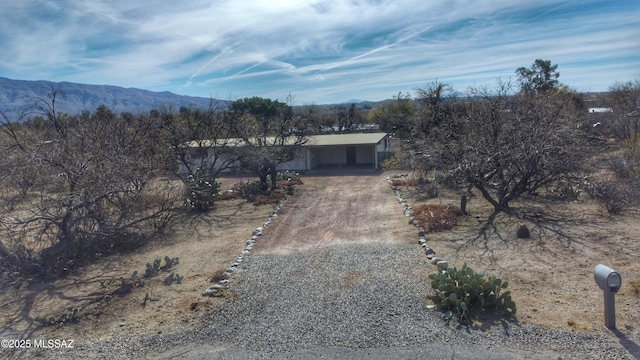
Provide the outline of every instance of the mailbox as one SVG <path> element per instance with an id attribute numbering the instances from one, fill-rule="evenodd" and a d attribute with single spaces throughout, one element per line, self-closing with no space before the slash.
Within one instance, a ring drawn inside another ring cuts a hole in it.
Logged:
<path id="1" fill-rule="evenodd" d="M 621 276 L 615 271 L 604 265 L 600 264 L 595 267 L 594 274 L 595 280 L 599 287 L 604 291 L 608 292 L 617 293 L 622 285 Z"/>
<path id="2" fill-rule="evenodd" d="M 615 314 L 615 294 L 620 290 L 622 282 L 620 274 L 605 265 L 599 264 L 594 268 L 594 277 L 597 284 L 603 291 L 604 297 L 604 308 L 605 326 L 610 329 L 616 329 Z"/>

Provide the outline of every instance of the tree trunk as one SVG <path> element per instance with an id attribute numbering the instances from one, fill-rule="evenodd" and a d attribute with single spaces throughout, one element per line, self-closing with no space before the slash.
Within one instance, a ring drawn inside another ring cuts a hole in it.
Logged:
<path id="1" fill-rule="evenodd" d="M 466 208 L 467 202 L 467 198 L 466 194 L 462 194 L 461 199 L 460 209 L 463 214 L 463 215 L 467 215 Z"/>
<path id="2" fill-rule="evenodd" d="M 495 211 L 501 211 L 502 207 L 502 205 L 492 197 L 488 190 L 480 183 L 476 182 L 474 185 L 481 193 L 484 199 L 488 201 L 494 207 Z"/>
<path id="3" fill-rule="evenodd" d="M 273 167 L 271 173 L 271 191 L 275 191 L 276 190 L 277 182 L 277 168 L 275 167 Z"/>
<path id="4" fill-rule="evenodd" d="M 268 186 L 267 179 L 268 174 L 264 172 L 263 171 L 260 175 L 259 173 L 259 179 L 261 187 L 261 191 L 263 192 L 267 190 L 268 190 Z"/>
<path id="5" fill-rule="evenodd" d="M 58 241 L 49 247 L 44 249 L 40 252 L 40 256 L 44 271 L 49 272 L 54 269 L 61 258 L 67 258 L 71 251 L 72 245 L 71 243 L 77 234 L 72 230 L 74 225 L 72 224 L 73 218 L 71 211 L 68 211 L 58 225 L 59 226 L 57 239 Z"/>

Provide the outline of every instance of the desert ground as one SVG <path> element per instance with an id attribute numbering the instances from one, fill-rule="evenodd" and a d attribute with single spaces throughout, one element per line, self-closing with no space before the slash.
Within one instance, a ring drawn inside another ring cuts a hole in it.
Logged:
<path id="1" fill-rule="evenodd" d="M 82 342 L 103 342 L 118 336 L 149 336 L 203 326 L 221 304 L 234 298 L 234 277 L 229 278 L 229 288 L 214 297 L 203 297 L 202 292 L 211 285 L 212 274 L 229 267 L 243 251 L 254 230 L 262 225 L 274 210 L 273 205 L 254 206 L 244 199 L 220 201 L 214 211 L 189 218 L 171 235 L 132 253 L 111 256 L 79 269 L 56 282 L 32 282 L 17 280 L 4 285 L 0 297 L 0 338 L 67 338 Z M 593 279 L 593 268 L 600 263 L 611 266 L 622 275 L 622 287 L 616 298 L 618 328 L 631 340 L 640 336 L 640 275 L 638 263 L 640 226 L 637 209 L 631 209 L 620 215 L 609 216 L 601 205 L 585 196 L 571 202 L 541 197 L 529 198 L 516 204 L 519 209 L 527 211 L 533 221 L 502 215 L 497 217 L 493 227 L 483 235 L 479 233 L 491 210 L 480 196 L 470 196 L 467 207 L 469 215 L 460 217 L 457 225 L 450 230 L 427 234 L 427 242 L 439 258 L 447 260 L 450 266 L 461 267 L 463 263 L 509 282 L 509 288 L 518 308 L 515 321 L 522 324 L 533 323 L 546 328 L 588 333 L 603 326 L 603 296 Z M 336 174 L 303 175 L 304 185 L 297 186 L 294 195 L 284 202 L 281 212 L 258 240 L 254 251 L 262 255 L 280 255 L 295 252 L 314 252 L 323 247 L 366 243 L 376 240 L 375 233 L 382 225 L 398 243 L 414 243 L 416 253 L 423 251 L 418 242 L 418 229 L 405 216 L 392 188 L 384 179 L 395 172 L 340 175 Z M 184 277 L 180 284 L 165 285 L 163 280 L 169 272 L 145 280 L 144 286 L 123 289 L 122 279 L 130 279 L 133 273 L 144 274 L 146 264 L 165 257 L 181 259 L 172 271 Z M 403 197 L 413 206 L 430 203 L 460 205 L 459 194 L 442 190 L 437 198 L 417 202 L 410 186 L 401 186 Z M 517 239 L 515 230 L 524 222 L 531 230 L 531 239 Z M 438 270 L 425 258 L 424 268 L 415 270 L 422 278 Z M 331 206 L 346 193 L 357 200 L 347 206 Z M 383 187 L 391 201 L 380 202 L 380 196 L 371 196 L 371 190 Z M 230 188 L 235 182 L 247 179 L 223 178 L 222 189 Z M 357 283 L 365 274 L 353 273 L 344 281 Z M 387 217 L 381 207 L 395 207 L 397 216 Z M 296 236 L 284 236 L 291 227 L 296 229 Z M 423 298 L 424 311 L 435 311 L 428 309 L 429 299 Z M 483 327 L 481 317 L 474 326 Z M 52 319 L 52 323 L 43 324 L 42 319 Z"/>

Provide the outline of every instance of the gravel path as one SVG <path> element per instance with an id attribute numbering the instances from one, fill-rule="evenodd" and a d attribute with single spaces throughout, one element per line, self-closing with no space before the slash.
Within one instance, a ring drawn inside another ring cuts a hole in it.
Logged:
<path id="1" fill-rule="evenodd" d="M 325 191 L 329 180 L 310 180 L 302 195 L 284 206 L 280 216 L 256 244 L 256 250 L 245 259 L 231 283 L 234 296 L 212 312 L 205 327 L 198 329 L 177 329 L 173 334 L 161 334 L 148 338 L 119 338 L 99 344 L 81 344 L 73 350 L 58 354 L 62 357 L 81 358 L 136 358 L 241 359 L 254 358 L 315 359 L 345 358 L 358 359 L 409 358 L 504 359 L 635 359 L 618 342 L 618 338 L 603 330 L 586 333 L 545 330 L 533 325 L 520 325 L 514 322 L 496 323 L 482 329 L 472 329 L 444 323 L 440 312 L 426 309 L 426 300 L 431 292 L 425 277 L 434 270 L 417 243 L 417 232 L 406 225 L 402 210 L 382 176 L 332 177 L 334 195 L 317 198 L 317 192 Z M 361 225 L 344 216 L 348 212 L 364 219 L 367 211 L 373 211 L 374 222 L 363 221 Z M 334 227 L 328 235 L 326 218 L 335 223 L 344 222 L 347 226 Z M 369 190 L 363 193 L 351 193 L 349 183 Z M 303 206 L 311 199 L 321 199 L 309 207 Z M 365 205 L 375 202 L 380 205 L 369 209 Z M 386 223 L 404 224 L 395 227 Z M 406 229 L 414 235 L 407 237 Z"/>

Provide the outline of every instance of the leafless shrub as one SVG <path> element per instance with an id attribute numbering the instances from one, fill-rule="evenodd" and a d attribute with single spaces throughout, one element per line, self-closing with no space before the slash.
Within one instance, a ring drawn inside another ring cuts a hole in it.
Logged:
<path id="1" fill-rule="evenodd" d="M 382 162 L 382 168 L 385 170 L 403 170 L 411 168 L 411 163 L 409 158 L 404 150 L 403 152 L 399 152 L 394 154 L 394 155 L 387 159 Z"/>
<path id="2" fill-rule="evenodd" d="M 421 201 L 436 198 L 438 195 L 438 188 L 436 184 L 432 182 L 428 181 L 423 181 L 416 186 L 413 193 L 416 200 Z"/>
<path id="3" fill-rule="evenodd" d="M 275 204 L 285 199 L 285 194 L 278 191 L 274 191 L 267 195 L 261 194 L 254 196 L 248 199 L 248 200 L 252 202 L 254 206 L 266 205 L 267 204 Z"/>
<path id="4" fill-rule="evenodd" d="M 426 205 L 421 205 L 415 208 L 414 209 L 414 220 L 418 222 L 419 226 L 423 227 L 425 231 L 436 232 L 450 229 L 456 225 L 458 220 L 458 217 L 462 215 L 462 211 L 454 206 L 434 204 L 430 204 Z"/>
<path id="5" fill-rule="evenodd" d="M 614 215 L 619 214 L 630 206 L 633 198 L 632 194 L 628 191 L 624 185 L 614 183 L 610 181 L 605 181 L 601 180 L 599 181 L 586 183 L 584 189 L 595 199 L 596 199 L 604 205 L 608 213 Z"/>

